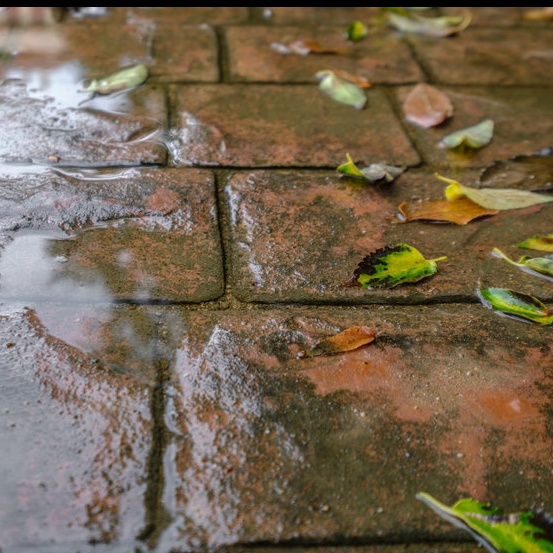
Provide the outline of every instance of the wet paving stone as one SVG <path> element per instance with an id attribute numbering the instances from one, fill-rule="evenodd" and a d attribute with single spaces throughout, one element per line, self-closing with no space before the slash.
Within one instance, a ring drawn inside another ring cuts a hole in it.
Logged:
<path id="1" fill-rule="evenodd" d="M 223 293 L 224 279 L 212 174 L 206 171 L 173 169 L 135 168 L 116 171 L 56 170 L 46 168 L 35 174 L 31 167 L 26 175 L 20 173 L 6 179 L 0 197 L 0 222 L 5 233 L 3 237 L 4 248 L 0 255 L 0 296 L 17 300 L 26 298 L 75 301 L 184 301 L 195 302 L 215 299 Z"/>
<path id="2" fill-rule="evenodd" d="M 416 143 L 421 155 L 430 166 L 442 170 L 449 169 L 450 173 L 468 168 L 484 168 L 498 161 L 505 161 L 514 156 L 533 154 L 552 146 L 550 121 L 553 114 L 553 107 L 550 101 L 550 89 L 543 87 L 533 87 L 530 93 L 528 88 L 515 86 L 502 88 L 494 87 L 452 87 L 436 85 L 438 89 L 449 97 L 453 105 L 453 116 L 442 125 L 429 129 L 421 128 L 414 124 L 406 123 L 406 130 Z M 438 143 L 449 133 L 475 125 L 486 119 L 491 119 L 495 123 L 491 143 L 481 149 L 460 153 L 441 148 Z M 413 87 L 399 87 L 396 90 L 397 107 L 400 111 L 406 96 Z"/>
<path id="3" fill-rule="evenodd" d="M 551 51 L 545 46 L 553 41 L 553 31 L 549 28 L 509 28 L 509 40 L 505 40 L 505 33 L 500 29 L 472 28 L 466 30 L 456 39 L 448 41 L 439 41 L 430 38 L 410 37 L 409 40 L 418 54 L 424 57 L 434 82 L 442 84 L 467 86 L 471 85 L 484 86 L 488 85 L 503 86 L 514 86 L 522 84 L 529 86 L 550 84 L 553 77 L 553 70 L 551 66 Z"/>
<path id="4" fill-rule="evenodd" d="M 239 543 L 304 541 L 328 545 L 346 535 L 351 540 L 396 542 L 458 539 L 461 533 L 416 500 L 416 492 L 425 491 L 449 504 L 468 494 L 510 509 L 522 504 L 540 505 L 548 511 L 553 507 L 548 491 L 553 482 L 550 467 L 551 436 L 548 427 L 552 354 L 549 329 L 500 317 L 479 306 L 387 308 L 336 311 L 295 308 L 242 312 L 164 312 L 165 324 L 177 343 L 168 384 L 168 401 L 165 419 L 171 435 L 165 454 L 163 504 L 173 521 L 159 539 L 160 549 L 181 551 Z M 376 331 L 376 341 L 362 348 L 333 356 L 301 357 L 301 353 L 328 337 L 353 325 L 366 325 Z"/>
<path id="5" fill-rule="evenodd" d="M 132 22 L 155 23 L 177 23 L 183 25 L 207 25 L 205 24 L 218 25 L 229 24 L 229 25 L 247 22 L 250 8 L 244 7 L 194 7 L 190 8 L 184 7 L 109 7 L 110 16 L 109 21 L 117 22 L 118 20 Z"/>
<path id="6" fill-rule="evenodd" d="M 14 79 L 0 83 L 0 123 L 2 127 L 2 139 L 0 149 L 0 163 L 33 163 L 39 165 L 47 165 L 53 163 L 60 165 L 83 165 L 97 167 L 115 165 L 160 164 L 165 162 L 167 152 L 159 133 L 163 132 L 164 110 L 164 98 L 160 91 L 148 90 L 146 100 L 140 91 L 138 95 L 138 114 L 133 114 L 134 97 L 132 93 L 116 99 L 114 104 L 108 99 L 108 108 L 102 109 L 102 99 L 98 110 L 94 102 L 85 106 L 57 105 L 55 100 L 44 96 L 35 97 L 23 80 Z M 144 101 L 149 108 L 149 114 L 140 113 Z"/>
<path id="7" fill-rule="evenodd" d="M 37 64 L 41 66 L 47 80 L 48 71 L 64 70 L 67 78 L 72 71 L 83 89 L 83 81 L 103 78 L 127 66 L 143 63 L 148 66 L 150 76 L 158 80 L 166 79 L 179 81 L 208 82 L 217 81 L 219 77 L 217 43 L 213 27 L 206 25 L 189 25 L 184 27 L 178 17 L 168 17 L 165 23 L 150 19 L 140 13 L 119 23 L 107 22 L 101 18 L 81 20 L 67 18 L 63 24 L 28 28 L 0 28 L 3 49 L 17 51 L 17 55 L 3 64 L 2 73 L 7 76 L 24 75 L 27 71 L 36 73 Z M 125 50 L 125 59 L 114 58 L 113 53 Z M 173 45 L 177 40 L 179 44 L 178 54 Z M 74 55 L 79 50 L 78 62 Z M 74 84 L 67 81 L 66 86 Z"/>
<path id="8" fill-rule="evenodd" d="M 477 301 L 475 292 L 479 284 L 512 288 L 550 300 L 553 296 L 553 286 L 550 281 L 530 275 L 492 255 L 494 246 L 516 259 L 522 255 L 516 245 L 530 235 L 550 232 L 552 204 L 519 210 L 510 210 L 489 218 L 482 218 L 465 225 L 417 222 L 397 223 L 398 206 L 404 201 L 415 202 L 427 199 L 443 199 L 446 185 L 429 172 L 409 170 L 391 184 L 372 185 L 341 177 L 338 173 L 270 172 L 235 172 L 227 181 L 226 192 L 229 207 L 231 231 L 233 293 L 245 301 L 280 302 L 336 302 L 353 304 L 388 303 L 421 303 L 444 301 Z M 371 289 L 343 287 L 363 258 L 377 249 L 404 242 L 415 247 L 428 259 L 448 257 L 438 263 L 438 272 L 428 279 L 390 289 Z M 466 174 L 465 184 L 470 185 L 477 176 L 474 172 Z"/>
<path id="9" fill-rule="evenodd" d="M 500 316 L 479 302 L 478 286 L 508 287 L 553 305 L 553 283 L 492 255 L 495 246 L 512 259 L 539 254 L 516 247 L 529 236 L 551 234 L 552 204 L 503 212 L 462 225 L 398 221 L 399 204 L 444 198 L 445 185 L 436 174 L 476 187 L 490 185 L 480 178 L 493 163 L 550 148 L 551 113 L 550 22 L 524 20 L 525 8 L 474 8 L 471 24 L 455 36 L 440 38 L 394 30 L 378 19 L 380 8 L 262 7 L 160 8 L 118 7 L 93 17 L 75 13 L 55 24 L 39 13 L 30 27 L 20 7 L 11 26 L 0 7 L 0 129 L 0 441 L 0 550 L 4 553 L 227 553 L 295 550 L 310 553 L 475 553 L 480 548 L 470 535 L 439 516 L 415 497 L 422 490 L 449 505 L 468 496 L 514 514 L 532 506 L 552 514 L 551 327 Z M 442 258 L 433 277 L 391 289 L 344 288 L 362 258 L 382 246 L 412 244 L 428 259 Z M 421 129 L 406 121 L 401 104 L 414 85 L 424 80 L 451 96 L 454 115 L 437 128 Z M 359 72 L 372 82 L 362 111 L 337 102 L 319 90 L 314 72 L 330 68 Z M 353 19 L 369 24 L 371 34 L 345 54 L 281 55 L 271 45 L 304 38 L 340 46 Z M 148 82 L 132 91 L 92 97 L 82 91 L 86 82 L 140 61 L 149 67 Z M 445 134 L 487 119 L 495 121 L 494 137 L 487 147 L 463 156 L 436 147 Z M 304 353 L 321 341 L 359 324 L 375 331 L 375 341 L 348 353 L 314 357 Z M 406 170 L 391 183 L 368 184 L 337 173 L 348 153 L 361 168 L 373 163 L 396 164 Z M 445 7 L 426 12 L 429 16 L 460 14 L 465 8 Z M 517 186 L 532 190 L 534 174 Z"/>
<path id="10" fill-rule="evenodd" d="M 151 390 L 155 378 L 147 356 L 141 357 L 136 349 L 120 347 L 134 339 L 136 346 L 143 341 L 142 355 L 147 348 L 144 340 L 152 341 L 155 319 L 131 309 L 112 309 L 78 308 L 61 310 L 42 305 L 36 309 L 5 304 L 0 305 L 0 370 L 2 374 L 0 387 L 2 459 L 0 463 L 2 478 L 0 498 L 0 544 L 3 551 L 27 551 L 62 552 L 87 551 L 95 544 L 110 543 L 113 551 L 133 550 L 137 537 L 146 526 L 147 466 L 152 445 Z M 117 370 L 128 363 L 125 374 Z"/>
<path id="11" fill-rule="evenodd" d="M 315 26 L 309 29 L 295 26 L 266 28 L 268 26 L 237 26 L 226 29 L 226 39 L 229 51 L 231 80 L 239 82 L 296 82 L 301 83 L 318 82 L 316 75 L 318 71 L 329 70 L 348 73 L 365 79 L 370 83 L 404 84 L 423 80 L 423 74 L 408 46 L 399 35 L 385 31 L 374 34 L 363 41 L 356 43 L 347 40 L 344 26 Z M 301 54 L 286 52 L 296 43 L 314 44 L 314 48 L 325 48 L 336 54 Z"/>
<path id="12" fill-rule="evenodd" d="M 286 25 L 303 23 L 309 21 L 307 28 L 320 24 L 341 24 L 347 27 L 354 20 L 359 20 L 369 24 L 378 14 L 379 8 L 371 7 L 353 7 L 349 8 L 335 7 L 328 9 L 321 9 L 318 7 L 269 7 L 265 8 L 256 8 L 261 11 L 263 20 L 276 25 Z"/>
<path id="13" fill-rule="evenodd" d="M 314 86 L 300 85 L 211 85 L 185 86 L 175 89 L 177 108 L 177 119 L 172 126 L 174 133 L 171 143 L 171 152 L 174 162 L 181 165 L 283 167 L 297 166 L 320 167 L 335 167 L 345 161 L 347 151 L 355 158 L 371 155 L 374 160 L 385 160 L 390 164 L 416 165 L 420 159 L 397 119 L 383 91 L 375 88 L 367 91 L 367 108 L 360 110 L 337 102 L 321 92 Z"/>

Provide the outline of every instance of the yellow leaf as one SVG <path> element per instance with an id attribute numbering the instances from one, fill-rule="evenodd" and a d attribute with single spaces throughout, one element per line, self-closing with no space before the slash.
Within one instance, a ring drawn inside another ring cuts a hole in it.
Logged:
<path id="1" fill-rule="evenodd" d="M 437 178 L 449 184 L 445 191 L 445 196 L 448 200 L 452 200 L 466 197 L 481 206 L 487 209 L 503 210 L 518 209 L 549 202 L 553 202 L 553 195 L 542 194 L 518 189 L 502 189 L 488 188 L 476 189 L 465 186 L 454 180 L 435 174 Z"/>

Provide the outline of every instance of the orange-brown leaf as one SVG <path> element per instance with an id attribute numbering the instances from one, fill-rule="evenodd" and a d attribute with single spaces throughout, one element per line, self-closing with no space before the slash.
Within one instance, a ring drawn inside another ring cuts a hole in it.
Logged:
<path id="1" fill-rule="evenodd" d="M 399 222 L 408 222 L 416 220 L 450 222 L 459 225 L 463 225 L 468 223 L 478 217 L 488 216 L 497 214 L 498 210 L 484 208 L 472 201 L 466 198 L 451 200 L 430 200 L 418 202 L 402 202 L 398 208 L 400 213 Z"/>
<path id="2" fill-rule="evenodd" d="M 356 349 L 372 342 L 375 340 L 375 331 L 365 326 L 353 326 L 345 330 L 320 342 L 311 349 L 306 352 L 306 356 L 331 355 L 350 351 Z"/>
<path id="3" fill-rule="evenodd" d="M 345 70 L 335 69 L 334 72 L 337 76 L 345 80 L 352 82 L 361 88 L 367 89 L 372 87 L 372 83 L 366 78 L 360 75 L 351 73 Z"/>

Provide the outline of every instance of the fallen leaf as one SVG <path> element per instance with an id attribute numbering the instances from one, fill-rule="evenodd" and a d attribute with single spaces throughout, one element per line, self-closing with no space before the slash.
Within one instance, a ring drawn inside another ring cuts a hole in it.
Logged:
<path id="1" fill-rule="evenodd" d="M 494 122 L 490 119 L 486 119 L 473 126 L 458 130 L 447 135 L 438 143 L 439 147 L 446 149 L 455 149 L 464 148 L 479 149 L 489 144 L 493 136 L 494 126 Z"/>
<path id="2" fill-rule="evenodd" d="M 380 8 L 385 11 L 388 23 L 397 30 L 408 33 L 413 33 L 436 37 L 445 37 L 457 34 L 467 28 L 473 18 L 471 12 L 467 10 L 464 15 L 458 16 L 450 16 L 428 17 L 422 16 L 407 10 L 401 12 L 402 8 Z"/>
<path id="3" fill-rule="evenodd" d="M 517 262 L 511 259 L 507 256 L 498 248 L 494 248 L 492 252 L 506 261 L 525 270 L 529 270 L 530 273 L 538 273 L 538 275 L 544 275 L 549 277 L 553 277 L 553 258 L 548 256 L 542 257 L 536 257 L 522 256 Z"/>
<path id="4" fill-rule="evenodd" d="M 553 252 L 553 233 L 546 235 L 536 235 L 529 238 L 518 244 L 517 245 L 519 248 L 532 249 L 539 251 Z"/>
<path id="5" fill-rule="evenodd" d="M 91 80 L 87 87 L 82 91 L 100 94 L 108 94 L 136 87 L 144 83 L 148 76 L 148 68 L 142 63 L 137 65 L 124 69 L 105 78 Z"/>
<path id="6" fill-rule="evenodd" d="M 545 305 L 538 299 L 530 295 L 505 288 L 490 287 L 477 290 L 477 294 L 482 303 L 486 306 L 505 315 L 518 319 L 521 319 L 541 324 L 548 325 L 553 323 L 553 316 Z"/>
<path id="7" fill-rule="evenodd" d="M 363 89 L 367 89 L 372 87 L 372 83 L 366 78 L 362 76 L 357 74 L 353 74 L 345 70 L 335 69 L 334 72 L 336 76 L 342 79 L 353 83 Z"/>
<path id="8" fill-rule="evenodd" d="M 528 510 L 516 513 L 505 513 L 498 508 L 488 503 L 483 503 L 471 498 L 463 498 L 450 507 L 442 503 L 427 493 L 421 492 L 415 496 L 440 516 L 457 527 L 466 531 L 482 546 L 492 553 L 553 553 L 553 543 L 551 537 L 551 516 L 540 511 Z"/>
<path id="9" fill-rule="evenodd" d="M 392 182 L 397 177 L 405 171 L 405 168 L 381 163 L 374 163 L 360 170 L 353 161 L 349 153 L 346 153 L 347 162 L 337 167 L 337 171 L 345 175 L 356 178 L 361 178 L 369 181 L 373 183 L 380 181 Z"/>
<path id="10" fill-rule="evenodd" d="M 348 40 L 354 42 L 358 42 L 362 40 L 367 37 L 369 33 L 368 28 L 366 24 L 360 21 L 353 21 L 348 27 L 346 35 Z"/>
<path id="11" fill-rule="evenodd" d="M 375 331 L 365 326 L 353 326 L 345 330 L 316 344 L 313 348 L 305 352 L 305 356 L 310 357 L 324 355 L 332 355 L 354 350 L 375 341 Z"/>
<path id="12" fill-rule="evenodd" d="M 419 83 L 408 94 L 403 103 L 403 110 L 407 120 L 424 128 L 428 128 L 436 126 L 440 124 L 446 119 L 452 116 L 453 112 L 453 107 L 448 96 L 430 84 L 424 83 Z"/>
<path id="13" fill-rule="evenodd" d="M 317 41 L 309 40 L 303 40 L 299 39 L 289 44 L 277 43 L 271 43 L 271 49 L 281 54 L 295 54 L 305 56 L 311 54 L 322 55 L 320 54 L 342 55 L 350 53 L 350 49 L 345 47 L 326 46 L 321 44 Z"/>
<path id="14" fill-rule="evenodd" d="M 452 200 L 430 200 L 418 202 L 404 202 L 400 204 L 399 209 L 400 214 L 397 222 L 409 222 L 417 220 L 426 221 L 449 222 L 459 225 L 464 225 L 477 218 L 497 214 L 499 210 L 491 209 L 487 209 L 479 205 L 467 198 L 459 198 Z"/>
<path id="15" fill-rule="evenodd" d="M 331 97 L 335 101 L 349 105 L 357 109 L 363 109 L 367 101 L 366 93 L 357 85 L 338 76 L 331 70 L 324 70 L 316 73 L 316 76 L 319 80 L 319 89 Z"/>
<path id="16" fill-rule="evenodd" d="M 514 188 L 528 189 L 534 191 L 547 191 L 553 188 L 553 150 L 550 148 L 546 148 L 531 155 L 520 155 L 506 161 L 498 161 L 483 170 L 479 178 L 480 184 L 493 187 Z"/>
<path id="17" fill-rule="evenodd" d="M 392 288 L 400 284 L 415 282 L 435 274 L 437 270 L 437 261 L 446 260 L 446 256 L 431 260 L 426 260 L 422 254 L 415 248 L 409 245 L 401 243 L 391 247 L 383 247 L 368 255 L 361 261 L 351 277 L 343 286 L 350 287 L 360 286 L 364 288 Z"/>
<path id="18" fill-rule="evenodd" d="M 466 197 L 483 207 L 488 209 L 503 210 L 518 209 L 549 202 L 553 202 L 553 195 L 540 194 L 534 192 L 515 189 L 504 189 L 488 188 L 476 189 L 465 186 L 454 180 L 436 174 L 437 178 L 450 184 L 445 188 L 445 195 L 447 199 L 452 200 Z"/>

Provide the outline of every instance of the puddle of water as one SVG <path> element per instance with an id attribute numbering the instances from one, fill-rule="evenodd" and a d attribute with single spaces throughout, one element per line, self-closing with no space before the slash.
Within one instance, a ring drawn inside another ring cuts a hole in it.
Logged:
<path id="1" fill-rule="evenodd" d="M 101 280 L 89 281 L 85 284 L 59 275 L 63 272 L 63 264 L 68 260 L 60 255 L 52 255 L 51 251 L 53 242 L 61 240 L 69 240 L 68 236 L 62 233 L 39 231 L 26 231 L 20 231 L 4 246 L 0 260 L 0 302 L 8 301 L 40 301 L 56 299 L 65 300 L 70 299 L 76 302 L 109 302 L 112 298 L 109 292 Z"/>
<path id="2" fill-rule="evenodd" d="M 6 79 L 23 81 L 27 88 L 27 93 L 30 98 L 42 100 L 52 100 L 58 108 L 84 108 L 113 113 L 129 114 L 132 109 L 132 104 L 127 91 L 116 94 L 94 96 L 84 91 L 87 74 L 85 67 L 79 62 L 75 60 L 49 68 L 27 67 L 10 67 L 4 73 Z"/>

